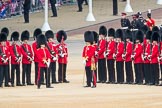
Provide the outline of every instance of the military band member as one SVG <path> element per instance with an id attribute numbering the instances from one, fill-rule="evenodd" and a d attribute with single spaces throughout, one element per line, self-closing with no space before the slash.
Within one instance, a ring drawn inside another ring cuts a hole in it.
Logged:
<path id="1" fill-rule="evenodd" d="M 150 46 L 151 42 L 150 40 L 151 40 L 152 31 L 148 31 L 146 34 L 146 44 L 143 45 L 145 45 L 144 49 L 145 47 L 143 55 L 144 67 L 144 72 L 145 84 L 147 84 L 147 85 L 151 83 L 151 73 L 150 68 L 151 70 L 150 64 L 150 60 L 148 56 L 150 55 L 150 51 L 151 45 Z"/>
<path id="2" fill-rule="evenodd" d="M 50 73 L 47 71 L 50 69 L 48 69 L 50 65 L 50 59 L 51 57 L 49 52 L 47 48 L 46 49 L 46 44 L 47 44 L 45 36 L 43 34 L 39 34 L 41 35 L 38 35 L 37 40 L 37 44 L 38 48 L 36 54 L 36 55 L 38 58 L 38 77 L 36 78 L 38 78 L 37 82 L 38 80 L 37 84 L 37 88 L 40 89 L 42 80 L 44 76 L 43 74 L 45 73 L 46 79 L 46 88 L 52 88 L 50 84 Z"/>
<path id="3" fill-rule="evenodd" d="M 131 41 L 132 41 L 132 34 L 130 30 L 126 30 L 125 38 L 126 40 L 125 39 L 126 43 L 125 52 L 123 55 L 123 58 L 125 62 L 125 66 L 126 76 L 126 84 L 133 84 L 134 80 L 132 66 L 132 61 L 131 57 L 133 44 Z"/>
<path id="4" fill-rule="evenodd" d="M 98 58 L 98 81 L 99 79 L 98 83 L 105 83 L 107 80 L 106 63 L 106 60 L 104 56 L 104 53 L 106 49 L 106 42 L 105 38 L 107 35 L 107 30 L 105 26 L 101 26 L 99 29 L 99 43 Z"/>
<path id="5" fill-rule="evenodd" d="M 135 45 L 133 52 L 133 55 L 132 53 L 131 57 L 134 61 L 135 79 L 136 77 L 135 81 L 135 84 L 143 84 L 143 73 L 142 69 L 143 61 L 142 59 L 143 49 L 142 45 L 143 39 L 144 34 L 143 33 L 141 30 L 138 30 L 135 35 L 136 38 L 135 41 L 136 42 Z"/>
<path id="6" fill-rule="evenodd" d="M 114 28 L 110 28 L 108 31 L 108 37 L 109 41 L 106 49 L 107 51 L 106 52 L 107 62 L 108 74 L 109 78 L 107 83 L 115 83 L 115 71 L 114 64 L 114 60 L 113 56 L 115 53 L 116 47 L 115 49 L 116 44 L 114 40 L 115 34 L 115 29 Z"/>
<path id="7" fill-rule="evenodd" d="M 42 34 L 42 32 L 40 28 L 37 28 L 34 30 L 33 37 L 35 41 L 32 43 L 32 49 L 34 54 L 34 58 L 35 70 L 35 84 L 37 84 L 37 80 L 38 70 L 38 57 L 36 56 L 37 48 L 37 41 L 36 43 L 37 37 L 38 35 Z M 43 81 L 42 80 L 42 82 L 43 82 Z"/>
<path id="8" fill-rule="evenodd" d="M 33 55 L 32 49 L 30 45 L 28 44 L 29 36 L 29 34 L 30 36 L 29 31 L 26 30 L 21 33 L 21 37 L 22 45 L 19 47 L 21 47 L 22 59 L 22 83 L 25 87 L 26 83 L 28 85 L 35 85 L 31 83 L 31 64 L 34 58 Z"/>
<path id="9" fill-rule="evenodd" d="M 69 82 L 66 78 L 66 71 L 68 60 L 68 50 L 67 45 L 63 42 L 67 39 L 67 35 L 65 31 L 61 30 L 59 31 L 58 31 L 56 35 L 57 39 L 57 40 L 59 43 L 57 46 L 58 50 L 57 48 L 58 52 L 58 79 L 59 83 L 63 83 L 61 82 L 65 83 L 69 83 Z"/>
<path id="10" fill-rule="evenodd" d="M 122 56 L 123 52 L 124 54 L 124 50 L 123 35 L 123 31 L 121 29 L 117 29 L 116 32 L 115 37 L 116 35 L 116 40 L 117 44 L 116 47 L 116 51 L 114 55 L 114 57 L 116 61 L 116 69 L 117 71 L 116 70 L 117 74 L 117 83 L 123 84 L 124 82 L 124 62 Z"/>
<path id="11" fill-rule="evenodd" d="M 121 27 L 123 27 L 121 28 L 126 27 L 127 29 L 130 28 L 130 22 L 128 18 L 126 16 L 127 14 L 123 12 L 122 14 L 121 12 L 121 17 L 122 15 L 121 20 Z"/>
<path id="12" fill-rule="evenodd" d="M 17 43 L 19 40 L 19 33 L 16 31 L 11 34 L 11 38 L 12 44 L 10 48 L 11 60 L 11 86 L 14 87 L 15 72 L 16 69 L 16 86 L 22 86 L 22 84 L 20 82 L 20 69 L 21 55 L 21 51 L 20 47 Z"/>
<path id="13" fill-rule="evenodd" d="M 57 53 L 57 46 L 54 42 L 53 37 L 54 39 L 54 35 L 53 31 L 49 30 L 47 31 L 46 31 L 45 35 L 47 39 L 47 44 L 48 46 L 47 47 L 51 55 L 51 61 L 49 69 L 50 74 L 52 78 L 52 83 L 58 83 L 56 80 L 56 67 Z"/>
<path id="14" fill-rule="evenodd" d="M 95 48 L 93 46 L 94 37 L 92 32 L 90 31 L 86 31 L 84 34 L 84 39 L 86 43 L 86 45 L 83 49 L 82 55 L 83 59 L 83 63 L 85 64 L 85 68 L 87 81 L 87 85 L 84 87 L 91 87 L 92 77 L 93 74 L 92 73 L 93 69 L 91 69 L 95 67 L 93 67 L 95 62 L 94 60 L 95 50 Z M 93 88 L 97 86 L 95 85 L 92 86 Z"/>
<path id="15" fill-rule="evenodd" d="M 7 37 L 5 33 L 0 33 L 0 87 L 2 87 L 4 77 L 5 79 L 5 87 L 9 87 L 11 86 L 7 83 L 9 82 L 8 77 L 8 66 L 9 62 L 7 61 L 9 61 L 10 53 L 9 49 L 6 45 Z"/>
<path id="16" fill-rule="evenodd" d="M 149 56 L 150 60 L 151 72 L 151 84 L 154 85 L 159 85 L 159 67 L 158 60 L 159 54 L 158 45 L 158 41 L 160 37 L 158 32 L 153 32 L 152 37 L 152 47 L 151 54 Z"/>

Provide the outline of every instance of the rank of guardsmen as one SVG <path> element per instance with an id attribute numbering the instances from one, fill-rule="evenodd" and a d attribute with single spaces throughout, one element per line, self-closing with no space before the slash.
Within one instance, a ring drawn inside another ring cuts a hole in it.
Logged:
<path id="1" fill-rule="evenodd" d="M 126 13 L 121 13 L 121 27 L 116 29 L 114 28 L 106 28 L 106 26 L 100 26 L 98 34 L 96 31 L 85 31 L 84 36 L 84 40 L 86 44 L 83 49 L 82 53 L 83 61 L 84 67 L 85 65 L 86 85 L 83 87 L 88 87 L 97 88 L 97 83 L 116 84 L 128 84 L 151 85 L 162 85 L 160 82 L 162 80 L 160 77 L 162 73 L 162 26 L 156 26 L 154 20 L 151 16 L 151 11 L 149 10 L 147 14 L 147 19 L 143 19 L 141 11 L 136 14 L 132 15 L 133 20 L 131 21 L 126 17 Z M 1 29 L 0 38 L 0 87 L 11 87 L 18 86 L 37 85 L 37 88 L 40 89 L 42 85 L 46 85 L 46 88 L 53 88 L 51 84 L 65 83 L 69 83 L 66 75 L 67 71 L 68 51 L 67 45 L 65 42 L 67 38 L 67 33 L 63 30 L 58 31 L 55 36 L 58 43 L 57 45 L 54 41 L 54 35 L 53 31 L 49 30 L 45 32 L 45 34 L 42 33 L 41 29 L 37 28 L 35 29 L 33 34 L 34 42 L 29 46 L 29 39 L 30 35 L 29 31 L 25 30 L 20 34 L 16 31 L 12 32 L 10 41 L 6 40 L 9 35 L 9 29 L 5 27 Z M 31 72 L 32 64 L 34 64 L 35 70 L 34 78 L 32 81 Z M 56 63 L 58 63 L 58 71 L 56 74 Z"/>
<path id="2" fill-rule="evenodd" d="M 38 28 L 34 30 L 33 36 L 35 41 L 30 46 L 28 42 L 30 35 L 29 31 L 25 30 L 20 35 L 19 32 L 15 31 L 11 33 L 11 37 L 10 42 L 7 40 L 7 36 L 9 36 L 9 28 L 5 27 L 1 29 L 0 38 L 0 87 L 11 87 L 18 86 L 37 85 L 37 88 L 40 89 L 42 85 L 46 85 L 46 88 L 53 88 L 50 83 L 54 84 L 63 83 L 69 83 L 69 82 L 66 78 L 66 73 L 68 54 L 68 49 L 66 44 L 65 43 L 66 38 L 67 40 L 67 35 L 65 31 L 61 30 L 56 33 L 56 38 L 59 44 L 57 46 L 54 40 L 54 35 L 53 31 L 49 30 L 45 32 L 45 36 L 42 32 L 41 29 Z M 32 83 L 31 74 L 32 62 L 34 62 L 35 72 L 35 81 L 33 82 Z M 56 80 L 56 61 L 58 61 L 58 80 Z M 22 71 L 21 73 L 20 66 L 22 66 Z M 16 73 L 16 78 L 15 76 Z"/>
<path id="3" fill-rule="evenodd" d="M 84 35 L 84 39 L 86 43 L 85 48 L 84 46 L 82 54 L 83 60 L 83 64 L 85 65 L 86 79 L 87 84 L 83 87 L 90 87 L 94 88 L 97 87 L 96 83 L 117 84 L 131 84 L 148 85 L 152 85 L 161 86 L 162 84 L 160 83 L 161 79 L 160 77 L 162 73 L 162 27 L 155 26 L 155 21 L 152 19 L 150 10 L 148 10 L 147 19 L 143 19 L 141 11 L 136 14 L 132 15 L 132 22 L 126 17 L 126 13 L 121 13 L 121 28 L 116 29 L 112 28 L 107 29 L 106 26 L 100 26 L 99 30 L 99 34 L 93 31 L 86 31 Z"/>

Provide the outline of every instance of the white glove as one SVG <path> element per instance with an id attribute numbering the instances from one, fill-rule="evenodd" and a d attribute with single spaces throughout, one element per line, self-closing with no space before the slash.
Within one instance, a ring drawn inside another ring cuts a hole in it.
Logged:
<path id="1" fill-rule="evenodd" d="M 47 67 L 51 66 L 50 65 L 50 62 L 46 62 Z"/>
<path id="2" fill-rule="evenodd" d="M 86 65 L 86 60 L 83 60 L 83 64 Z"/>
<path id="3" fill-rule="evenodd" d="M 56 61 L 57 59 L 57 57 L 53 57 L 53 60 Z"/>
<path id="4" fill-rule="evenodd" d="M 113 58 L 116 58 L 116 54 L 113 54 Z"/>
<path id="5" fill-rule="evenodd" d="M 98 54 L 97 50 L 96 52 L 95 50 L 95 56 L 99 55 Z"/>
<path id="6" fill-rule="evenodd" d="M 108 52 L 104 52 L 104 56 L 105 58 L 108 54 Z"/>
<path id="7" fill-rule="evenodd" d="M 134 58 L 134 55 L 131 55 L 131 58 Z"/>
<path id="8" fill-rule="evenodd" d="M 125 54 L 122 54 L 122 58 L 125 58 Z"/>
<path id="9" fill-rule="evenodd" d="M 65 54 L 64 53 L 60 55 L 62 58 L 63 58 Z"/>

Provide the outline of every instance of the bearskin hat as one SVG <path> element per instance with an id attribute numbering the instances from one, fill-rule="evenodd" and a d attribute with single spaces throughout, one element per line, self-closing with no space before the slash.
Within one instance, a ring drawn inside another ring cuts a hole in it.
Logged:
<path id="1" fill-rule="evenodd" d="M 146 35 L 146 39 L 147 39 L 151 40 L 152 32 L 153 31 L 147 31 Z"/>
<path id="2" fill-rule="evenodd" d="M 140 43 L 144 42 L 143 41 L 144 33 L 140 30 L 138 30 L 135 34 L 136 40 L 140 40 Z"/>
<path id="3" fill-rule="evenodd" d="M 128 28 L 125 32 L 125 39 L 130 39 L 132 42 L 132 33 Z"/>
<path id="4" fill-rule="evenodd" d="M 67 38 L 67 35 L 65 31 L 63 30 L 61 30 L 57 32 L 56 37 L 58 42 L 60 43 L 63 38 L 64 42 Z"/>
<path id="5" fill-rule="evenodd" d="M 154 26 L 152 29 L 153 32 L 159 32 L 160 30 L 158 26 Z"/>
<path id="6" fill-rule="evenodd" d="M 122 29 L 117 29 L 115 33 L 115 37 L 117 38 L 121 38 L 122 41 L 123 39 L 123 33 Z"/>
<path id="7" fill-rule="evenodd" d="M 49 30 L 45 32 L 45 35 L 47 39 L 52 38 L 54 38 L 54 34 L 52 30 Z"/>
<path id="8" fill-rule="evenodd" d="M 94 39 L 94 37 L 93 32 L 89 31 L 86 31 L 84 34 L 84 41 L 87 42 L 93 43 Z"/>
<path id="9" fill-rule="evenodd" d="M 94 31 L 93 30 L 93 34 L 95 43 L 98 43 L 99 37 L 98 33 Z"/>
<path id="10" fill-rule="evenodd" d="M 150 28 L 146 25 L 144 25 L 141 29 L 145 35 L 146 35 L 146 34 L 149 29 Z"/>
<path id="11" fill-rule="evenodd" d="M 152 41 L 158 41 L 160 37 L 159 33 L 157 32 L 153 32 L 152 37 Z"/>
<path id="12" fill-rule="evenodd" d="M 21 35 L 21 41 L 28 40 L 29 40 L 30 35 L 29 31 L 26 30 L 22 32 Z"/>
<path id="13" fill-rule="evenodd" d="M 42 34 L 42 30 L 40 28 L 36 28 L 34 31 L 33 35 L 34 39 L 37 38 L 38 35 Z"/>
<path id="14" fill-rule="evenodd" d="M 7 34 L 6 35 L 7 37 L 9 34 L 9 29 L 6 27 L 5 27 L 1 29 L 1 34 L 2 32 Z"/>
<path id="15" fill-rule="evenodd" d="M 39 34 L 37 37 L 37 42 L 36 40 L 37 44 L 37 47 L 40 48 L 42 44 L 43 45 L 46 45 L 47 43 L 46 38 L 44 34 Z"/>
<path id="16" fill-rule="evenodd" d="M 4 32 L 0 33 L 0 42 L 5 41 L 7 40 L 7 36 L 6 33 L 2 33 Z"/>
<path id="17" fill-rule="evenodd" d="M 110 28 L 108 31 L 108 36 L 111 37 L 109 36 L 115 37 L 115 29 L 114 28 Z"/>
<path id="18" fill-rule="evenodd" d="M 9 40 L 14 41 L 18 41 L 19 39 L 19 32 L 16 31 L 11 34 L 11 39 Z"/>
<path id="19" fill-rule="evenodd" d="M 104 35 L 106 38 L 107 34 L 107 28 L 104 26 L 100 26 L 99 31 L 99 35 Z"/>

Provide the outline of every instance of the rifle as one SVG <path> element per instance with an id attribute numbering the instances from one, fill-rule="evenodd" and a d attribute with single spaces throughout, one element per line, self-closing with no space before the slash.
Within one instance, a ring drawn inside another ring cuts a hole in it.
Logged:
<path id="1" fill-rule="evenodd" d="M 56 56 L 53 55 L 57 53 L 50 49 L 50 47 L 48 45 L 48 43 L 46 46 L 50 53 L 53 60 L 56 60 Z"/>
<path id="2" fill-rule="evenodd" d="M 0 55 L 2 58 L 1 59 L 3 63 L 6 63 L 8 60 L 9 59 L 5 57 L 8 57 L 3 53 L 1 47 L 0 49 Z"/>
<path id="3" fill-rule="evenodd" d="M 32 59 L 31 54 L 23 45 L 24 44 L 21 45 L 23 49 L 26 53 L 29 61 L 33 61 L 33 57 Z"/>
<path id="4" fill-rule="evenodd" d="M 21 58 L 21 57 L 17 52 L 15 43 L 13 47 L 14 54 L 16 57 L 16 62 L 20 62 Z"/>

